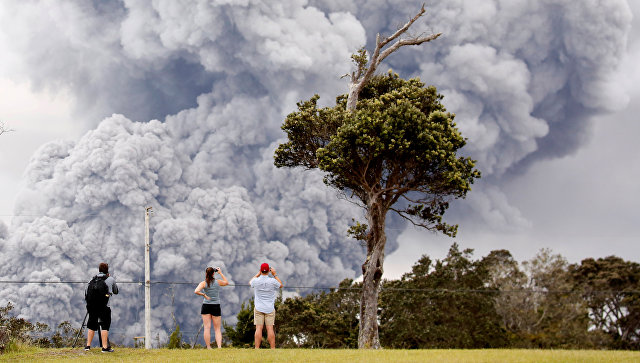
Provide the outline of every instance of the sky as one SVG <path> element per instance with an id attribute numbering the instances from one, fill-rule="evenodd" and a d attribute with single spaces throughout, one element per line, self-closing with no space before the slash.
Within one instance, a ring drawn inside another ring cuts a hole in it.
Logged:
<path id="1" fill-rule="evenodd" d="M 640 130 L 640 2 L 628 1 L 633 14 L 633 21 L 624 56 L 615 77 L 615 83 L 629 100 L 620 109 L 596 115 L 586 130 L 586 143 L 564 157 L 538 161 L 524 172 L 501 180 L 501 189 L 517 213 L 527 222 L 524 228 L 513 230 L 497 230 L 485 225 L 467 227 L 462 223 L 456 241 L 462 248 L 474 248 L 476 258 L 496 249 L 507 249 L 521 262 L 533 258 L 541 249 L 545 248 L 563 256 L 571 263 L 579 263 L 582 259 L 591 257 L 595 258 L 615 255 L 631 261 L 640 261 L 640 239 L 637 227 L 640 222 L 640 213 L 637 208 L 640 202 L 640 189 L 637 181 L 640 176 L 640 146 L 635 137 Z M 400 248 L 385 261 L 398 267 L 396 274 L 400 272 L 416 251 L 439 258 L 445 257 L 452 240 L 408 227 L 400 236 Z"/>
<path id="2" fill-rule="evenodd" d="M 359 212 L 322 184 L 320 174 L 273 168 L 272 151 L 283 136 L 278 127 L 297 102 L 318 93 L 326 106 L 348 86 L 340 76 L 350 70 L 349 55 L 365 43 L 370 50 L 377 32 L 389 34 L 421 6 L 398 8 L 393 1 L 290 0 L 275 6 L 263 1 L 228 1 L 214 3 L 157 1 L 153 5 L 132 1 L 92 2 L 5 1 L 0 6 L 0 120 L 13 131 L 0 135 L 0 204 L 2 261 L 22 261 L 22 265 L 0 269 L 2 277 L 20 279 L 83 274 L 92 267 L 92 250 L 113 261 L 122 278 L 138 278 L 143 205 L 154 205 L 155 278 L 199 279 L 205 265 L 221 265 L 234 281 L 245 282 L 259 261 L 266 260 L 280 268 L 285 279 L 302 286 L 332 286 L 345 277 L 357 277 L 363 249 L 342 235 L 351 217 L 359 218 Z M 634 136 L 640 132 L 640 3 L 620 0 L 544 1 L 456 1 L 427 3 L 427 15 L 417 23 L 416 31 L 445 33 L 435 42 L 392 54 L 379 70 L 393 69 L 403 77 L 416 77 L 437 86 L 469 144 L 463 151 L 477 161 L 483 176 L 466 199 L 454 201 L 445 219 L 460 226 L 456 239 L 418 230 L 393 218 L 389 223 L 385 278 L 399 278 L 423 254 L 442 259 L 454 241 L 479 257 L 495 249 L 508 249 L 518 261 L 528 260 L 545 247 L 575 263 L 584 258 L 614 255 L 640 262 L 638 242 L 640 150 Z M 33 291 L 10 288 L 0 292 L 0 304 L 11 296 L 32 297 Z M 133 301 L 119 306 L 121 316 L 138 314 Z M 52 308 L 51 316 L 78 300 L 77 296 Z M 240 290 L 227 297 L 236 305 L 248 295 Z M 18 311 L 25 316 L 37 314 L 25 306 Z"/>

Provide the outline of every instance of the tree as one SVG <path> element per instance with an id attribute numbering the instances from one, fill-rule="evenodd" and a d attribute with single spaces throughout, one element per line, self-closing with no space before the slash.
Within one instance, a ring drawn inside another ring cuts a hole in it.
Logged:
<path id="1" fill-rule="evenodd" d="M 508 341 L 506 332 L 502 326 L 500 316 L 496 313 L 494 298 L 497 294 L 488 287 L 489 273 L 485 260 L 471 260 L 472 249 L 460 251 L 455 243 L 451 247 L 445 259 L 433 262 L 426 254 L 414 265 L 411 272 L 406 274 L 399 280 L 385 282 L 381 297 L 381 340 L 385 346 L 406 349 L 453 348 L 494 348 L 507 346 Z"/>
<path id="2" fill-rule="evenodd" d="M 574 291 L 574 284 L 568 272 L 568 262 L 560 254 L 552 254 L 550 250 L 543 249 L 532 259 L 523 263 L 521 269 L 507 250 L 492 251 L 486 259 L 490 271 L 492 288 L 500 290 L 496 298 L 496 309 L 502 318 L 504 326 L 510 333 L 512 346 L 530 348 L 594 348 L 593 338 L 598 334 L 591 334 L 588 330 L 588 319 L 586 307 L 581 296 Z"/>
<path id="3" fill-rule="evenodd" d="M 507 250 L 494 250 L 489 253 L 485 260 L 489 274 L 489 278 L 488 285 L 492 288 L 500 291 L 495 297 L 496 304 L 495 305 L 497 313 L 502 317 L 502 324 L 507 330 L 510 336 L 511 344 L 517 346 L 523 345 L 528 348 L 527 343 L 521 343 L 527 340 L 522 336 L 522 332 L 532 325 L 531 321 L 535 320 L 532 316 L 534 308 L 532 302 L 532 297 L 531 290 L 527 288 L 528 277 L 519 267 L 518 263 Z"/>
<path id="4" fill-rule="evenodd" d="M 254 299 L 252 298 L 245 303 L 243 302 L 237 316 L 237 322 L 234 328 L 223 321 L 224 332 L 223 337 L 229 340 L 234 347 L 253 348 L 254 344 L 255 325 L 254 324 Z M 263 338 L 261 345 L 262 348 L 269 348 L 269 347 L 266 337 L 266 329 L 263 329 Z M 281 294 L 276 298 L 275 305 L 276 311 L 280 310 L 280 306 L 282 303 L 282 298 Z M 277 332 L 281 323 L 280 319 L 276 319 L 274 328 Z"/>
<path id="5" fill-rule="evenodd" d="M 548 249 L 543 249 L 532 259 L 522 264 L 529 279 L 528 287 L 531 291 L 533 306 L 535 313 L 530 332 L 534 335 L 531 337 L 535 347 L 544 348 L 591 348 L 588 326 L 589 322 L 586 306 L 581 296 L 573 291 L 574 283 L 568 270 L 569 265 L 566 259 L 558 254 L 554 254 Z"/>
<path id="6" fill-rule="evenodd" d="M 362 348 L 380 348 L 377 324 L 377 306 L 378 288 L 383 273 L 384 249 L 386 238 L 384 229 L 386 213 L 391 209 L 417 225 L 454 236 L 457 226 L 450 226 L 442 221 L 442 216 L 448 207 L 448 197 L 463 198 L 470 189 L 470 183 L 481 174 L 474 169 L 472 159 L 456 158 L 456 151 L 466 143 L 453 123 L 453 115 L 446 112 L 434 87 L 426 87 L 417 79 L 405 81 L 390 73 L 388 77 L 374 76 L 377 66 L 390 54 L 405 45 L 418 45 L 436 39 L 440 34 L 401 38 L 415 21 L 425 13 L 424 4 L 419 12 L 391 36 L 384 38 L 377 34 L 376 47 L 369 63 L 364 48 L 351 57 L 357 68 L 350 76 L 349 94 L 338 97 L 336 107 L 319 110 L 316 106 L 319 96 L 298 104 L 299 111 L 288 115 L 282 127 L 290 140 L 276 149 L 275 165 L 279 167 L 304 167 L 308 169 L 318 168 L 328 173 L 325 182 L 359 201 L 365 211 L 368 225 L 355 224 L 353 231 L 367 242 L 367 258 L 362 267 L 364 280 L 361 304 L 358 346 Z M 398 203 L 402 197 L 406 203 Z"/>
<path id="7" fill-rule="evenodd" d="M 590 318 L 596 329 L 609 335 L 613 341 L 613 348 L 622 349 L 640 349 L 640 264 L 633 262 L 625 261 L 618 257 L 610 256 L 605 258 L 594 259 L 590 258 L 583 260 L 580 265 L 572 265 L 570 269 L 571 273 L 583 295 L 588 305 Z"/>
<path id="8" fill-rule="evenodd" d="M 237 347 L 243 347 L 248 348 L 253 347 L 254 341 L 255 328 L 253 324 L 254 322 L 254 302 L 252 297 L 246 304 L 243 302 L 237 316 L 237 322 L 235 327 L 229 325 L 225 322 L 223 322 L 224 334 L 230 341 L 232 346 Z"/>
<path id="9" fill-rule="evenodd" d="M 357 348 L 358 326 L 357 316 L 359 308 L 358 294 L 359 290 L 358 283 L 354 287 L 352 279 L 345 279 L 340 284 L 338 289 L 329 292 L 311 293 L 303 297 L 287 298 L 280 306 L 278 312 L 279 316 L 286 316 L 287 320 L 281 320 L 278 333 L 282 347 L 311 348 Z"/>
<path id="10" fill-rule="evenodd" d="M 442 218 L 452 198 L 464 198 L 475 178 L 481 175 L 470 158 L 457 156 L 456 152 L 466 144 L 453 121 L 454 114 L 448 113 L 440 101 L 443 97 L 437 93 L 435 87 L 426 87 L 419 79 L 403 80 L 391 72 L 385 76 L 374 76 L 361 92 L 357 110 L 347 110 L 345 95 L 338 97 L 333 108 L 317 108 L 317 94 L 308 101 L 298 103 L 298 110 L 288 115 L 282 127 L 288 137 L 288 142 L 279 145 L 275 153 L 275 166 L 280 167 L 303 167 L 307 169 L 319 168 L 327 173 L 324 182 L 342 192 L 365 210 L 367 226 L 357 224 L 354 229 L 361 234 L 367 249 L 366 260 L 362 266 L 363 284 L 361 303 L 359 341 L 359 348 L 380 348 L 377 321 L 378 288 L 383 274 L 384 251 L 386 242 L 385 227 L 386 214 L 390 209 L 415 225 L 451 236 L 456 234 L 457 227 L 446 224 Z"/>
<path id="11" fill-rule="evenodd" d="M 183 347 L 182 340 L 182 333 L 181 335 L 179 324 L 176 324 L 175 330 L 171 333 L 167 347 L 169 349 L 180 349 Z"/>
<path id="12" fill-rule="evenodd" d="M 419 45 L 434 40 L 439 37 L 442 33 L 433 34 L 426 36 L 418 36 L 401 39 L 402 35 L 407 32 L 411 25 L 425 13 L 424 3 L 420 11 L 408 22 L 389 37 L 383 38 L 378 33 L 376 37 L 376 46 L 369 62 L 367 62 L 367 57 L 365 49 L 361 48 L 352 58 L 357 67 L 349 76 L 351 80 L 349 86 L 349 91 L 347 103 L 347 109 L 351 111 L 356 110 L 359 96 L 364 87 L 371 79 L 374 75 L 377 68 L 384 59 L 401 47 L 407 45 Z M 396 41 L 384 50 L 382 49 L 395 40 Z"/>

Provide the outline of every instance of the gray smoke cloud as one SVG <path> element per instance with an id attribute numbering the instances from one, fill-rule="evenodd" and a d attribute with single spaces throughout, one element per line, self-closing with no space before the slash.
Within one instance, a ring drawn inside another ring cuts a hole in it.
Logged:
<path id="1" fill-rule="evenodd" d="M 445 97 L 444 102 L 448 109 L 457 114 L 456 121 L 463 134 L 470 141 L 465 151 L 478 161 L 483 177 L 463 204 L 453 206 L 451 213 L 464 220 L 463 224 L 477 223 L 504 230 L 526 228 L 530 225 L 515 208 L 511 207 L 499 188 L 500 180 L 522 172 L 537 160 L 560 157 L 573 153 L 588 140 L 592 116 L 604 111 L 619 109 L 627 103 L 628 97 L 615 82 L 613 77 L 624 54 L 633 13 L 625 0 L 575 2 L 562 0 L 528 1 L 493 0 L 435 1 L 426 5 L 426 21 L 413 32 L 442 32 L 443 36 L 423 47 L 403 50 L 403 56 L 388 57 L 387 67 L 405 70 L 407 76 L 418 76 L 427 83 L 434 84 Z M 391 34 L 416 11 L 409 6 L 398 7 L 393 1 L 352 1 L 312 0 L 312 4 L 328 11 L 348 11 L 354 13 L 368 31 L 368 48 L 372 49 L 375 42 L 375 33 Z"/>
<path id="2" fill-rule="evenodd" d="M 107 261 L 119 281 L 142 281 L 143 273 L 144 206 L 152 205 L 152 281 L 201 281 L 205 266 L 221 266 L 233 284 L 245 284 L 263 260 L 273 264 L 289 286 L 325 286 L 358 275 L 364 252 L 357 242 L 344 237 L 349 221 L 362 215 L 358 208 L 337 198 L 321 181 L 321 173 L 274 169 L 272 152 L 283 136 L 278 127 L 297 102 L 319 92 L 325 105 L 346 90 L 346 82 L 338 78 L 349 71 L 349 56 L 364 43 L 371 47 L 376 33 L 390 34 L 419 9 L 420 3 L 398 5 L 390 1 L 246 1 L 82 2 L 6 1 L 0 14 L 1 31 L 21 61 L 14 76 L 28 78 L 36 88 L 69 90 L 76 98 L 79 123 L 96 126 L 77 141 L 48 143 L 35 153 L 25 174 L 25 187 L 17 201 L 10 231 L 0 229 L 0 275 L 1 279 L 62 281 L 88 279 L 102 260 Z M 525 2 L 488 0 L 440 2 L 428 5 L 428 15 L 415 31 L 443 32 L 445 36 L 423 47 L 402 49 L 385 64 L 405 77 L 417 76 L 439 88 L 469 144 L 464 151 L 478 160 L 484 178 L 469 196 L 466 209 L 453 210 L 462 216 L 476 215 L 495 228 L 526 228 L 527 223 L 499 189 L 499 179 L 520 171 L 536 160 L 565 155 L 580 147 L 591 116 L 624 100 L 607 81 L 624 50 L 631 17 L 627 2 L 618 0 L 579 2 L 560 0 Z M 85 311 L 78 285 L 2 285 L 0 305 L 13 300 L 21 316 L 54 323 L 64 320 L 81 321 Z M 198 305 L 192 286 L 168 290 L 154 284 L 153 313 L 154 330 L 172 330 L 172 315 L 183 326 L 199 326 Z M 126 337 L 142 334 L 141 286 L 127 285 L 112 305 Z M 231 317 L 252 291 L 243 286 L 223 289 L 223 317 Z M 398 246 L 392 233 L 389 240 L 388 254 Z"/>

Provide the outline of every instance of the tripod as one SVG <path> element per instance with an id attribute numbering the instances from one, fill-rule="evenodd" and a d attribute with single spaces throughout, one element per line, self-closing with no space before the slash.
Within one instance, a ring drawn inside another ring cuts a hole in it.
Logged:
<path id="1" fill-rule="evenodd" d="M 87 310 L 87 313 L 86 313 L 80 328 L 72 345 L 73 349 L 76 346 L 78 338 L 82 335 L 83 335 L 83 331 L 86 325 L 86 321 L 89 313 Z"/>

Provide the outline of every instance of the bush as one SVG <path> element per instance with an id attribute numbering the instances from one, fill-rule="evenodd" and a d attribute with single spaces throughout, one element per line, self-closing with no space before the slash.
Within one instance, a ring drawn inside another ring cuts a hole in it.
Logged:
<path id="1" fill-rule="evenodd" d="M 15 307 L 10 302 L 4 307 L 0 307 L 0 326 L 6 327 L 6 333 L 8 336 L 8 340 L 5 344 L 5 349 L 12 346 L 11 343 L 41 346 L 44 347 L 48 347 L 50 343 L 48 339 L 44 337 L 34 337 L 34 334 L 39 335 L 50 330 L 47 324 L 39 323 L 34 324 L 23 318 L 19 318 L 9 315 L 9 312 Z"/>
<path id="2" fill-rule="evenodd" d="M 6 326 L 0 326 L 0 353 L 4 352 L 4 351 L 7 346 L 9 342 L 9 338 L 10 332 L 7 328 Z"/>
<path id="3" fill-rule="evenodd" d="M 240 310 L 237 316 L 237 322 L 235 328 L 223 322 L 224 332 L 225 337 L 230 341 L 232 346 L 236 347 L 249 348 L 253 347 L 255 330 L 253 316 L 254 302 L 251 298 L 247 304 L 243 302 Z"/>
<path id="4" fill-rule="evenodd" d="M 56 348 L 67 347 L 72 347 L 75 339 L 81 333 L 81 328 L 74 328 L 69 321 L 65 321 L 59 324 L 55 332 L 51 337 L 51 346 Z M 44 347 L 44 341 L 38 346 Z M 40 338 L 45 340 L 47 338 Z"/>
<path id="5" fill-rule="evenodd" d="M 172 333 L 169 338 L 169 342 L 167 346 L 168 349 L 179 349 L 183 348 L 182 339 L 182 334 L 180 333 L 180 329 L 179 324 L 176 324 L 176 328 L 175 329 Z"/>
<path id="6" fill-rule="evenodd" d="M 6 345 L 4 351 L 3 349 L 2 353 L 10 353 L 23 352 L 28 350 L 33 346 L 24 342 L 12 340 L 9 340 Z"/>
<path id="7" fill-rule="evenodd" d="M 243 303 L 237 317 L 237 322 L 235 327 L 228 325 L 223 321 L 224 332 L 223 335 L 223 341 L 229 341 L 233 347 L 248 348 L 253 348 L 254 346 L 255 329 L 254 320 L 254 300 L 252 297 L 247 304 Z M 280 326 L 280 321 L 285 317 L 279 317 L 276 312 L 276 320 L 274 328 L 276 332 L 276 342 L 278 342 L 278 330 Z M 266 338 L 267 332 L 266 327 L 263 331 L 263 338 L 261 344 L 261 348 L 270 348 Z M 282 297 L 280 293 L 275 302 L 275 308 L 277 312 L 280 308 L 282 303 Z"/>

